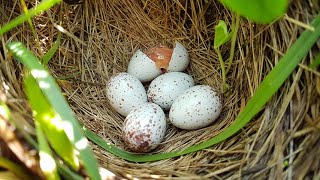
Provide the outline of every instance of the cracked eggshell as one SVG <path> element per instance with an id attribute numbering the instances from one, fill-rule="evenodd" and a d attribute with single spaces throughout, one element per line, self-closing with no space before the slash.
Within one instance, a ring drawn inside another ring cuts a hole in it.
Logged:
<path id="1" fill-rule="evenodd" d="M 180 43 L 176 41 L 175 43 L 175 47 L 172 54 L 171 59 L 169 63 L 169 66 L 167 70 L 169 72 L 184 71 L 187 67 L 189 63 L 189 55 L 186 48 Z"/>
<path id="2" fill-rule="evenodd" d="M 119 113 L 124 116 L 127 116 L 133 109 L 139 105 L 147 102 L 147 97 L 145 89 L 141 82 L 135 77 L 127 73 L 123 72 L 115 75 L 110 78 L 107 84 L 107 97 L 112 107 Z"/>
<path id="3" fill-rule="evenodd" d="M 189 75 L 185 73 L 179 72 L 170 72 L 159 76 L 152 81 L 148 89 L 147 93 L 148 101 L 152 102 L 157 104 L 166 111 L 169 110 L 175 99 L 182 93 L 191 87 L 194 86 L 194 82 L 193 78 Z"/>
<path id="4" fill-rule="evenodd" d="M 172 124 L 177 127 L 183 129 L 191 130 L 192 129 L 199 129 L 207 126 L 216 120 L 219 116 L 222 110 L 222 100 L 218 93 L 210 87 L 205 85 L 198 85 L 193 87 L 192 87 L 180 95 L 176 99 L 171 107 L 169 114 L 169 119 Z"/>
<path id="5" fill-rule="evenodd" d="M 162 73 L 160 69 L 158 69 L 154 61 L 147 56 L 146 54 L 139 50 L 138 49 L 131 59 L 128 65 L 128 69 L 127 72 L 132 75 L 136 77 L 142 82 L 148 82 L 152 80 L 156 77 L 160 75 Z"/>
<path id="6" fill-rule="evenodd" d="M 129 149 L 135 152 L 147 152 L 152 150 L 158 146 L 164 138 L 166 130 L 166 122 L 165 115 L 163 111 L 157 104 L 151 103 L 146 103 L 141 105 L 129 113 L 124 122 L 123 133 L 123 137 L 125 142 Z"/>

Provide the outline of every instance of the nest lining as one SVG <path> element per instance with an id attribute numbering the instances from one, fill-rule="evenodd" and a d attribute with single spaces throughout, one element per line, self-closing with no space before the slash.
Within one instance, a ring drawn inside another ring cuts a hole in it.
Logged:
<path id="1" fill-rule="evenodd" d="M 129 60 L 137 49 L 146 49 L 160 44 L 173 45 L 176 40 L 184 44 L 190 55 L 190 64 L 186 71 L 195 79 L 196 84 L 208 85 L 220 91 L 222 87 L 219 62 L 213 48 L 214 27 L 221 18 L 230 26 L 232 15 L 217 2 L 196 0 L 188 1 L 106 1 L 98 0 L 96 1 L 85 1 L 83 5 L 72 6 L 64 4 L 56 6 L 50 10 L 51 14 L 43 13 L 35 18 L 34 24 L 38 24 L 37 33 L 44 51 L 50 48 L 57 35 L 57 31 L 51 22 L 50 17 L 55 22 L 61 21 L 63 26 L 70 34 L 64 34 L 58 52 L 49 65 L 72 108 L 80 121 L 108 142 L 122 149 L 127 149 L 122 139 L 122 127 L 124 118 L 112 109 L 107 100 L 105 89 L 106 83 L 113 74 L 126 71 Z M 316 100 L 320 93 L 314 88 L 320 84 L 317 75 L 299 67 L 255 118 L 238 133 L 231 138 L 207 149 L 179 157 L 155 162 L 136 164 L 119 158 L 93 144 L 91 146 L 101 165 L 123 177 L 154 178 L 158 177 L 165 178 L 228 178 L 232 179 L 242 177 L 252 178 L 267 177 L 283 178 L 292 175 L 299 177 L 306 177 L 319 171 L 320 154 L 317 150 L 320 146 L 318 130 L 304 131 L 313 127 L 310 123 L 317 124 L 319 117 L 320 102 Z M 296 25 L 282 19 L 268 26 L 256 25 L 242 18 L 239 30 L 234 62 L 227 76 L 227 82 L 231 87 L 230 91 L 224 95 L 224 105 L 222 114 L 217 121 L 205 128 L 192 131 L 181 130 L 169 125 L 163 143 L 151 153 L 170 152 L 186 148 L 204 141 L 218 134 L 231 124 L 253 94 L 263 79 L 303 30 Z M 32 117 L 29 110 L 25 110 L 27 103 L 24 95 L 20 76 L 21 68 L 20 64 L 6 60 L 10 57 L 1 56 L 2 81 L 10 86 L 7 98 L 10 106 L 23 118 L 18 119 L 29 125 L 32 133 Z M 6 34 L 1 41 L 5 44 L 10 38 L 22 41 L 39 56 L 43 53 L 36 47 L 30 29 L 25 24 Z M 288 15 L 300 21 L 309 22 L 316 12 L 305 2 L 296 1 L 290 4 Z M 1 13 L 7 15 L 11 12 L 20 12 L 18 7 L 7 3 L 2 3 Z M 228 44 L 221 49 L 225 60 L 230 52 Z M 1 22 L 8 22 L 9 16 L 1 16 Z M 283 167 L 284 160 L 290 161 L 292 166 Z M 310 63 L 309 57 L 303 63 Z M 310 162 L 303 161 L 306 157 Z M 314 153 L 310 159 L 310 153 Z"/>

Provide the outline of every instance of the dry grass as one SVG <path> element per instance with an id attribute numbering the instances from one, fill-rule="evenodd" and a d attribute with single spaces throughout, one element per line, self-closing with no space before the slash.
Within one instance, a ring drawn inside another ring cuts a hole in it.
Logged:
<path id="1" fill-rule="evenodd" d="M 105 85 L 110 76 L 118 72 L 125 71 L 130 58 L 138 48 L 145 49 L 160 44 L 172 45 L 175 40 L 182 42 L 189 51 L 191 63 L 187 70 L 199 84 L 207 84 L 220 90 L 222 87 L 219 62 L 213 48 L 214 26 L 221 18 L 231 25 L 231 14 L 217 2 L 196 0 L 171 1 L 167 0 L 144 1 L 111 1 L 97 0 L 95 1 L 85 1 L 83 5 L 73 6 L 62 4 L 51 9 L 49 14 L 45 13 L 36 17 L 34 21 L 41 44 L 42 49 L 37 48 L 30 29 L 26 24 L 15 29 L 0 38 L 2 46 L 11 39 L 22 41 L 38 55 L 50 48 L 57 35 L 57 31 L 52 22 L 59 24 L 68 32 L 63 35 L 59 51 L 50 63 L 50 70 L 57 78 L 70 104 L 80 121 L 107 141 L 121 148 L 126 149 L 121 137 L 121 131 L 124 118 L 117 114 L 108 103 L 105 92 Z M 208 178 L 221 179 L 237 179 L 241 177 L 245 179 L 302 179 L 319 178 L 320 174 L 320 100 L 320 75 L 302 67 L 308 64 L 319 48 L 319 42 L 315 48 L 258 115 L 240 132 L 231 138 L 208 149 L 177 158 L 148 163 L 135 164 L 120 159 L 92 144 L 92 148 L 101 165 L 124 177 L 176 179 L 204 179 Z M 168 152 L 185 148 L 211 138 L 230 125 L 252 95 L 265 76 L 304 29 L 283 19 L 268 26 L 255 25 L 242 18 L 239 31 L 234 63 L 227 77 L 228 84 L 232 85 L 231 91 L 225 95 L 223 113 L 217 121 L 209 127 L 194 131 L 185 131 L 169 126 L 165 140 L 153 153 Z M 32 117 L 23 93 L 20 73 L 21 66 L 2 53 L 0 58 L 1 80 L 1 93 L 5 95 L 8 103 L 13 111 L 32 133 Z M 300 21 L 307 23 L 313 18 L 317 10 L 305 1 L 293 1 L 290 5 L 288 16 Z M 18 3 L 1 0 L 0 5 L 0 22 L 6 22 L 21 13 Z M 228 44 L 221 51 L 228 58 Z M 4 83 L 8 86 L 8 90 L 4 90 Z M 289 166 L 284 166 L 284 161 L 288 162 Z"/>

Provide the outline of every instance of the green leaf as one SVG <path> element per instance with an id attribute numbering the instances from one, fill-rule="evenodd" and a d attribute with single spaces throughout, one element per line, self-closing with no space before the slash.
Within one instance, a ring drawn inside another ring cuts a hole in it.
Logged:
<path id="1" fill-rule="evenodd" d="M 270 23 L 284 14 L 287 10 L 288 5 L 289 1 L 287 0 L 220 0 L 220 2 L 226 6 L 230 10 L 255 22 L 264 24 L 269 23 Z"/>
<path id="2" fill-rule="evenodd" d="M 11 29 L 23 23 L 32 17 L 50 8 L 56 4 L 61 2 L 63 0 L 43 0 L 35 7 L 31 9 L 24 14 L 19 15 L 18 17 L 6 24 L 0 28 L 0 35 L 2 35 Z"/>
<path id="3" fill-rule="evenodd" d="M 77 173 L 76 173 L 70 169 L 69 168 L 69 167 L 64 164 L 61 163 L 61 161 L 56 160 L 57 167 L 59 172 L 64 178 L 64 179 L 69 180 L 69 179 L 72 180 L 84 180 L 84 178 Z"/>
<path id="4" fill-rule="evenodd" d="M 68 138 L 79 152 L 80 153 L 80 157 L 87 172 L 91 179 L 101 179 L 99 173 L 97 161 L 91 151 L 87 140 L 83 134 L 79 124 L 66 100 L 64 98 L 59 87 L 56 83 L 54 78 L 50 75 L 35 56 L 25 47 L 19 42 L 11 42 L 6 45 L 10 53 L 12 53 L 14 58 L 24 64 L 27 69 L 36 80 L 38 85 L 50 104 L 54 109 L 60 116 L 62 120 L 61 126 L 62 126 Z"/>
<path id="5" fill-rule="evenodd" d="M 24 132 L 24 130 L 18 126 L 17 126 L 16 122 L 12 119 L 10 115 L 10 111 L 6 104 L 0 99 L 0 114 L 3 118 L 8 119 L 11 123 L 15 124 L 16 127 L 21 134 L 22 134 L 29 144 L 31 144 L 35 149 L 39 149 L 38 146 L 37 142 L 28 134 Z M 62 161 L 58 160 L 55 159 L 59 173 L 65 178 L 63 179 L 82 180 L 83 178 L 81 176 L 69 169 Z M 23 179 L 28 179 L 25 177 L 20 177 Z M 26 173 L 23 171 L 24 174 L 28 174 Z"/>
<path id="6" fill-rule="evenodd" d="M 32 108 L 36 123 L 39 123 L 52 147 L 58 155 L 70 165 L 73 169 L 78 170 L 79 168 L 79 161 L 76 155 L 76 151 L 74 147 L 68 138 L 62 126 L 63 122 L 60 117 L 51 106 L 43 94 L 41 90 L 38 86 L 36 81 L 29 73 L 25 73 L 24 78 L 24 88 L 30 104 Z"/>
<path id="7" fill-rule="evenodd" d="M 57 39 L 54 43 L 53 45 L 48 51 L 42 58 L 42 63 L 43 65 L 47 65 L 48 63 L 52 58 L 58 49 L 58 48 L 60 44 L 61 34 L 61 32 L 58 33 L 58 37 Z"/>
<path id="8" fill-rule="evenodd" d="M 88 138 L 106 150 L 113 154 L 129 161 L 140 162 L 144 162 L 161 160 L 179 156 L 198 151 L 209 147 L 225 140 L 236 134 L 241 129 L 258 113 L 285 81 L 305 56 L 320 36 L 320 15 L 318 15 L 311 25 L 315 27 L 315 32 L 305 30 L 293 45 L 288 49 L 286 53 L 281 59 L 277 65 L 270 71 L 247 104 L 243 111 L 239 114 L 233 123 L 222 132 L 216 136 L 206 141 L 183 150 L 165 153 L 150 155 L 140 155 L 127 152 L 108 143 L 88 129 L 85 129 L 85 133 Z"/>
<path id="9" fill-rule="evenodd" d="M 215 26 L 215 30 L 214 43 L 214 49 L 218 49 L 221 45 L 225 44 L 226 42 L 230 40 L 232 34 L 228 33 L 227 26 L 225 22 L 221 20 L 220 19 L 218 25 Z"/>
<path id="10" fill-rule="evenodd" d="M 55 180 L 55 179 L 59 180 L 60 178 L 57 172 L 57 167 L 54 159 L 49 145 L 47 142 L 41 126 L 39 122 L 36 120 L 35 122 L 37 138 L 38 140 L 39 149 L 40 167 L 46 178 L 46 179 L 51 180 Z"/>

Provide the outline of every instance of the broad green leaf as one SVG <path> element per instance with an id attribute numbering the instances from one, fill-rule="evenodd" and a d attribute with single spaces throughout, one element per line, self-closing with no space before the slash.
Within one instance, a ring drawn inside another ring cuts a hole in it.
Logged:
<path id="1" fill-rule="evenodd" d="M 292 46 L 288 49 L 286 53 L 268 74 L 258 88 L 243 110 L 237 117 L 233 123 L 222 132 L 212 138 L 197 145 L 192 146 L 184 150 L 180 150 L 167 153 L 163 153 L 151 155 L 139 155 L 127 152 L 108 143 L 90 130 L 85 129 L 85 133 L 88 138 L 106 150 L 113 154 L 129 161 L 138 162 L 144 162 L 161 160 L 179 156 L 198 151 L 209 147 L 225 140 L 236 134 L 241 129 L 257 114 L 286 80 L 301 61 L 307 54 L 313 45 L 320 37 L 320 15 L 318 15 L 312 23 L 311 25 L 315 27 L 315 31 L 313 32 L 305 30 Z"/>
<path id="2" fill-rule="evenodd" d="M 227 26 L 225 22 L 221 20 L 220 20 L 218 24 L 218 25 L 215 26 L 215 30 L 214 43 L 214 49 L 218 49 L 221 45 L 225 44 L 226 42 L 230 40 L 231 36 L 230 32 L 229 34 L 228 31 Z"/>
<path id="3" fill-rule="evenodd" d="M 53 156 L 49 145 L 46 139 L 41 126 L 39 122 L 36 120 L 35 122 L 37 138 L 38 142 L 40 163 L 40 167 L 47 180 L 55 180 L 55 179 L 59 180 L 60 178 L 58 174 L 57 169 L 56 163 Z"/>
<path id="4" fill-rule="evenodd" d="M 54 110 L 49 103 L 38 86 L 36 80 L 29 74 L 25 72 L 24 79 L 24 88 L 30 104 L 32 108 L 35 120 L 35 121 L 39 123 L 52 147 L 58 155 L 70 165 L 73 169 L 78 170 L 79 168 L 79 161 L 76 155 L 76 151 L 74 147 L 66 135 L 62 126 L 63 122 L 58 114 Z"/>
<path id="5" fill-rule="evenodd" d="M 56 83 L 54 78 L 50 75 L 35 56 L 25 47 L 19 42 L 10 42 L 6 46 L 10 53 L 12 53 L 14 58 L 23 64 L 31 74 L 36 80 L 38 85 L 50 104 L 59 115 L 61 117 L 62 121 L 61 125 L 67 135 L 68 138 L 79 152 L 82 161 L 85 169 L 92 180 L 101 179 L 99 173 L 97 161 L 90 149 L 88 142 L 81 129 L 78 121 L 74 115 L 70 107 L 67 102 L 64 98 L 59 87 Z"/>
<path id="6" fill-rule="evenodd" d="M 53 45 L 48 51 L 42 58 L 42 63 L 43 65 L 47 65 L 48 63 L 52 58 L 56 52 L 60 44 L 61 34 L 61 32 L 58 33 L 58 37 L 57 39 L 54 43 Z"/>
<path id="7" fill-rule="evenodd" d="M 29 19 L 42 12 L 50 8 L 56 4 L 62 1 L 63 0 L 43 0 L 35 7 L 29 10 L 27 13 L 19 15 L 18 17 L 1 27 L 0 28 L 0 35 L 2 35 L 11 29 L 23 23 Z"/>
<path id="8" fill-rule="evenodd" d="M 253 21 L 259 23 L 264 23 L 262 24 L 270 23 L 284 14 L 287 10 L 288 5 L 289 1 L 287 0 L 220 0 L 220 2 L 226 6 L 226 7 L 232 11 Z"/>

